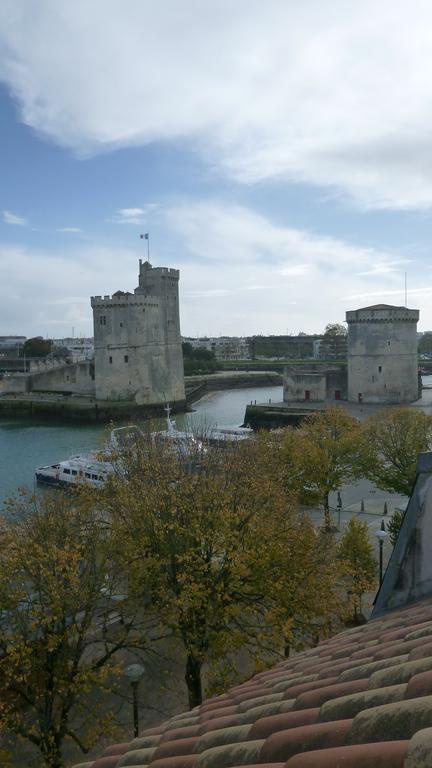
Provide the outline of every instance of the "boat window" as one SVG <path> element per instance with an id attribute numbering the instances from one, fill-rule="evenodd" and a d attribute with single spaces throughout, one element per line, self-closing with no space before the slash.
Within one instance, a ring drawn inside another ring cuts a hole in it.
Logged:
<path id="1" fill-rule="evenodd" d="M 104 477 L 103 476 L 99 476 L 99 480 L 102 481 L 104 480 Z"/>
<path id="2" fill-rule="evenodd" d="M 78 474 L 77 471 L 77 470 L 72 469 L 71 474 L 75 476 Z"/>
<path id="3" fill-rule="evenodd" d="M 85 477 L 89 479 L 91 478 L 91 474 L 87 472 L 85 473 Z"/>
<path id="4" fill-rule="evenodd" d="M 92 474 L 92 479 L 97 480 L 98 480 L 98 475 L 96 474 Z"/>
<path id="5" fill-rule="evenodd" d="M 63 468 L 63 473 L 66 474 L 70 474 L 70 469 L 68 468 Z"/>

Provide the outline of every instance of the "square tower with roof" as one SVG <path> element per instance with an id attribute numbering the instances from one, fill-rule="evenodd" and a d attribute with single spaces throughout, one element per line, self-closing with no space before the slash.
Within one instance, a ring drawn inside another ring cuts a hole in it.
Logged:
<path id="1" fill-rule="evenodd" d="M 395 306 L 384 304 L 378 304 L 345 313 L 348 326 L 348 400 L 352 402 L 377 403 L 387 404 L 408 403 L 419 399 L 417 339 L 417 326 L 420 311 L 402 306 Z"/>
<path id="2" fill-rule="evenodd" d="M 147 261 L 139 261 L 139 284 L 134 293 L 118 291 L 111 296 L 95 296 L 91 298 L 94 326 L 95 360 L 95 391 L 97 400 L 134 402 L 138 405 L 183 404 L 185 399 L 183 361 L 179 317 L 179 270 L 162 267 L 154 267 Z"/>

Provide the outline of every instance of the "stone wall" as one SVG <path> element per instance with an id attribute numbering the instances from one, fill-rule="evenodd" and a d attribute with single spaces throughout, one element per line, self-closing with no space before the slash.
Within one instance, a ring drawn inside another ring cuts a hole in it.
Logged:
<path id="1" fill-rule="evenodd" d="M 5 377 L 0 381 L 0 393 L 5 394 L 37 392 L 53 392 L 94 395 L 94 384 L 93 365 L 90 361 L 66 364 L 61 367 L 57 367 L 32 373 Z"/>
<path id="2" fill-rule="evenodd" d="M 354 402 L 377 403 L 403 403 L 418 400 L 418 373 L 416 328 L 419 314 L 417 310 L 394 307 L 383 309 L 368 308 L 347 313 L 348 330 L 348 400 Z"/>
<path id="3" fill-rule="evenodd" d="M 284 387 L 283 396 L 284 402 L 300 402 L 304 401 L 317 402 L 326 400 L 326 377 L 325 373 L 298 373 L 294 372 L 290 369 L 285 369 L 284 376 Z"/>
<path id="4" fill-rule="evenodd" d="M 139 285 L 134 294 L 119 292 L 110 297 L 91 297 L 94 317 L 95 357 L 95 387 L 97 400 L 128 401 L 143 405 L 184 402 L 185 396 L 178 299 L 178 289 L 179 271 L 163 268 L 153 268 L 148 262 L 140 263 Z"/>

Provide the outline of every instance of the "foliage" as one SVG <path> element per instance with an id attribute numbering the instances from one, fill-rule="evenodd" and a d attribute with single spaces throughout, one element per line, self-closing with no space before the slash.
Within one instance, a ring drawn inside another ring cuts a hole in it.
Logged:
<path id="1" fill-rule="evenodd" d="M 218 370 L 219 366 L 213 351 L 200 348 L 194 348 L 190 342 L 183 342 L 182 344 L 184 368 L 185 375 L 193 375 L 205 373 L 212 373 Z"/>
<path id="2" fill-rule="evenodd" d="M 390 541 L 393 547 L 395 546 L 404 517 L 404 512 L 396 508 L 392 517 L 387 523 L 387 530 L 389 534 Z"/>
<path id="3" fill-rule="evenodd" d="M 321 357 L 325 357 L 328 359 L 342 359 L 346 357 L 347 353 L 347 329 L 341 324 L 333 323 L 335 324 L 328 324 L 325 328 L 320 350 Z"/>
<path id="4" fill-rule="evenodd" d="M 358 620 L 362 610 L 362 596 L 367 591 L 373 590 L 376 585 L 376 579 L 377 563 L 371 542 L 367 523 L 352 517 L 338 544 L 338 557 L 341 562 L 347 588 L 347 593 L 351 599 L 353 611 L 354 620 Z"/>
<path id="5" fill-rule="evenodd" d="M 251 337 L 249 341 L 249 347 L 252 358 L 257 357 L 283 359 L 307 359 L 313 357 L 313 340 L 317 337 L 307 335 L 300 332 L 298 336 L 282 335 L 259 336 L 259 335 Z"/>
<path id="6" fill-rule="evenodd" d="M 339 337 L 346 338 L 347 336 L 347 330 L 345 326 L 341 324 L 335 323 L 330 323 L 325 326 L 323 339 L 326 340 L 332 338 L 341 338 Z"/>
<path id="7" fill-rule="evenodd" d="M 125 445 L 115 459 L 116 471 L 100 503 L 112 511 L 114 533 L 128 562 L 129 584 L 139 602 L 145 593 L 150 608 L 182 643 L 185 651 L 185 676 L 191 708 L 199 703 L 202 696 L 202 671 L 204 663 L 217 665 L 238 648 L 247 648 L 259 656 L 281 650 L 284 643 L 299 642 L 317 621 L 324 632 L 337 607 L 334 573 L 335 557 L 329 557 L 328 547 L 309 520 L 298 516 L 290 497 L 272 475 L 263 471 L 260 448 L 254 441 L 199 453 L 186 458 L 168 447 L 143 438 L 131 451 Z"/>
<path id="8" fill-rule="evenodd" d="M 52 340 L 46 339 L 41 338 L 43 337 L 34 337 L 26 340 L 23 346 L 23 354 L 29 357 L 45 357 L 51 352 L 52 348 Z"/>
<path id="9" fill-rule="evenodd" d="M 278 471 L 286 487 L 297 492 L 302 503 L 311 505 L 318 503 L 323 505 L 325 521 L 325 526 L 328 530 L 331 524 L 329 502 L 329 493 L 338 490 L 343 484 L 360 478 L 368 465 L 369 455 L 359 422 L 343 408 L 333 407 L 314 413 L 304 419 L 299 428 L 289 428 L 273 434 L 271 440 L 278 440 L 278 448 L 276 452 Z"/>
<path id="10" fill-rule="evenodd" d="M 373 454 L 373 460 L 369 467 L 368 476 L 379 487 L 389 491 L 410 496 L 415 480 L 418 453 L 430 450 L 432 443 L 432 416 L 416 409 L 402 408 L 394 408 L 380 411 L 368 419 L 364 425 L 364 433 Z"/>
<path id="11" fill-rule="evenodd" d="M 62 753 L 65 740 L 72 740 L 85 752 L 91 744 L 95 734 L 108 724 L 110 714 L 105 705 L 98 713 L 98 700 L 118 672 L 116 652 L 131 641 L 136 616 L 123 595 L 124 582 L 110 552 L 106 526 L 90 512 L 86 500 L 75 496 L 69 497 L 59 492 L 56 496 L 31 497 L 26 495 L 10 501 L 8 507 L 9 517 L 1 521 L 2 546 L 0 554 L 0 728 L 33 743 L 47 767 L 58 768 L 63 765 Z M 89 723 L 92 729 L 77 732 L 75 725 L 88 715 L 84 706 L 91 695 L 92 714 Z M 114 596 L 120 596 L 113 612 Z"/>
<path id="12" fill-rule="evenodd" d="M 432 355 L 432 333 L 424 333 L 419 341 L 418 348 L 418 353 L 420 354 L 429 356 Z"/>

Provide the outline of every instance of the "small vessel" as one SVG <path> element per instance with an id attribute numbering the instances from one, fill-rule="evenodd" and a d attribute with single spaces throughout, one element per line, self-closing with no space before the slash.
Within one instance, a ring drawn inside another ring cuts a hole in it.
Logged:
<path id="1" fill-rule="evenodd" d="M 243 441 L 250 438 L 253 434 L 253 430 L 248 427 L 218 427 L 216 424 L 210 431 L 208 437 L 209 444 L 219 444 Z"/>
<path id="2" fill-rule="evenodd" d="M 175 421 L 170 418 L 171 410 L 169 404 L 165 407 L 166 415 L 166 429 L 161 431 L 151 432 L 152 439 L 156 442 L 167 443 L 172 447 L 174 451 L 182 455 L 191 455 L 199 451 L 204 451 L 203 442 L 195 436 L 191 431 L 183 431 L 177 429 Z"/>
<path id="3" fill-rule="evenodd" d="M 109 474 L 114 471 L 114 466 L 110 460 L 113 451 L 133 445 L 144 433 L 135 425 L 129 425 L 124 427 L 114 428 L 111 432 L 107 447 L 104 451 L 87 454 L 76 455 L 66 460 L 40 467 L 35 470 L 35 477 L 38 484 L 56 487 L 70 487 L 82 482 L 99 488 L 107 481 Z M 204 450 L 201 441 L 197 440 L 190 432 L 177 430 L 175 423 L 170 417 L 171 410 L 168 404 L 165 409 L 167 414 L 167 424 L 166 429 L 159 432 L 151 432 L 152 440 L 167 442 L 178 455 L 190 456 L 198 450 Z"/>
<path id="4" fill-rule="evenodd" d="M 38 484 L 56 487 L 72 487 L 82 482 L 97 487 L 101 487 L 106 481 L 113 468 L 109 462 L 101 461 L 94 454 L 73 456 L 67 460 L 37 468 L 35 472 L 35 477 Z"/>

